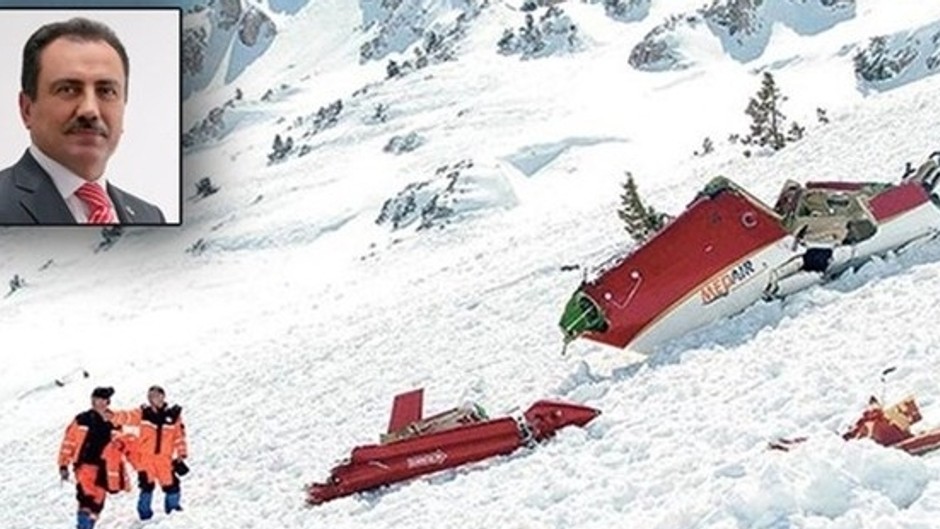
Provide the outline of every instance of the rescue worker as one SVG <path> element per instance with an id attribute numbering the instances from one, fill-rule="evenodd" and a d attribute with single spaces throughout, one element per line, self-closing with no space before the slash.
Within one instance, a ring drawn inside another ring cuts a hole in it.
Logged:
<path id="1" fill-rule="evenodd" d="M 188 455 L 185 428 L 181 415 L 181 407 L 177 405 L 168 405 L 165 399 L 165 392 L 162 387 L 155 385 L 150 387 L 147 394 L 148 402 L 135 409 L 126 411 L 115 411 L 109 415 L 113 423 L 120 426 L 137 426 L 139 430 L 137 471 L 140 493 L 137 506 L 138 514 L 141 520 L 147 520 L 153 517 L 152 504 L 153 492 L 157 483 L 164 491 L 164 509 L 167 514 L 177 511 L 182 511 L 180 504 L 180 485 L 179 476 L 187 474 L 188 468 L 184 461 Z"/>
<path id="2" fill-rule="evenodd" d="M 58 462 L 60 478 L 66 482 L 69 478 L 69 464 L 74 464 L 78 506 L 77 519 L 77 529 L 92 529 L 104 506 L 107 492 L 120 492 L 127 484 L 123 464 L 123 455 L 129 455 L 132 444 L 121 441 L 112 444 L 113 434 L 117 427 L 107 420 L 108 408 L 114 389 L 110 387 L 96 387 L 91 394 L 91 409 L 77 415 L 67 428 L 59 451 Z"/>

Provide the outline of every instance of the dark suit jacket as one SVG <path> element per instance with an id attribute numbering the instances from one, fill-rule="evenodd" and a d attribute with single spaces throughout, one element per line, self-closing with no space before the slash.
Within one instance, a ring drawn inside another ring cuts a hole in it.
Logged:
<path id="1" fill-rule="evenodd" d="M 0 171 L 0 225 L 27 225 L 44 224 L 59 225 L 76 224 L 76 221 L 49 175 L 41 167 L 27 150 L 16 164 Z M 121 224 L 158 224 L 166 222 L 164 216 L 158 207 L 120 189 L 108 182 L 107 189 Z"/>

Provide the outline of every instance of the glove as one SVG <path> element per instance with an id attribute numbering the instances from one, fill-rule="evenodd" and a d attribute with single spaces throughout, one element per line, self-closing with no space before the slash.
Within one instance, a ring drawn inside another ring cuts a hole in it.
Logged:
<path id="1" fill-rule="evenodd" d="M 178 476 L 185 476 L 189 471 L 189 469 L 185 462 L 181 459 L 176 459 L 172 462 L 173 472 Z"/>
<path id="2" fill-rule="evenodd" d="M 59 467 L 59 474 L 62 481 L 68 481 L 69 477 L 69 471 L 67 466 L 63 466 Z"/>

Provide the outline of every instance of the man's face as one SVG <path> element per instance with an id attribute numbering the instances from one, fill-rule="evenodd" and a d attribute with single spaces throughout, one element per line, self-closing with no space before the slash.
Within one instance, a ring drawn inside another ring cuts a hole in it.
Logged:
<path id="1" fill-rule="evenodd" d="M 119 53 L 104 41 L 78 41 L 60 36 L 41 51 L 37 94 L 35 100 L 21 92 L 19 99 L 21 115 L 33 142 L 46 154 L 86 180 L 93 181 L 103 174 L 108 160 L 115 150 L 122 134 L 125 102 L 125 74 Z"/>
<path id="2" fill-rule="evenodd" d="M 102 414 L 108 407 L 110 403 L 109 399 L 98 397 L 92 397 L 91 401 L 92 409 Z"/>
<path id="3" fill-rule="evenodd" d="M 157 408 L 162 408 L 164 404 L 165 400 L 164 394 L 158 391 L 148 391 L 148 399 L 151 405 Z"/>

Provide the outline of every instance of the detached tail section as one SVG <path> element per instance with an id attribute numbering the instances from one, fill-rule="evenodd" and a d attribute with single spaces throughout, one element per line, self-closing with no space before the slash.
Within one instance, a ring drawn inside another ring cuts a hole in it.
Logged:
<path id="1" fill-rule="evenodd" d="M 307 504 L 316 505 L 340 497 L 495 456 L 508 454 L 523 446 L 549 438 L 558 430 L 571 425 L 584 426 L 600 413 L 597 409 L 566 402 L 542 400 L 532 405 L 521 419 L 510 417 L 489 419 L 478 405 L 458 407 L 427 418 L 422 418 L 423 390 L 419 389 L 395 397 L 388 433 L 383 435 L 381 443 L 355 447 L 348 458 L 333 468 L 327 481 L 307 485 Z"/>

